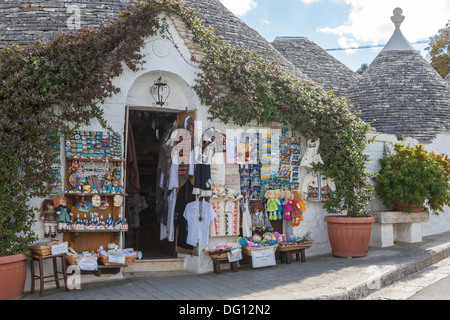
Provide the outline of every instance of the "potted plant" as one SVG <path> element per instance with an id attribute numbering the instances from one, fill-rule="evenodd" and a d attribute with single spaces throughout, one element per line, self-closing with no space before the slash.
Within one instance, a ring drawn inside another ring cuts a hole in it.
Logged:
<path id="1" fill-rule="evenodd" d="M 2 203 L 0 205 L 1 210 L 0 223 L 0 300 L 14 300 L 21 299 L 23 295 L 27 271 L 27 259 L 29 255 L 28 247 L 36 238 L 30 227 L 34 224 L 34 215 L 29 213 L 27 205 L 21 208 L 5 210 L 8 204 Z M 3 184 L 0 188 L 0 195 L 2 192 L 7 185 Z"/>
<path id="2" fill-rule="evenodd" d="M 407 212 L 431 210 L 436 214 L 443 212 L 444 206 L 450 204 L 450 160 L 446 154 L 437 154 L 433 152 L 427 152 L 421 144 L 411 145 L 403 143 L 395 143 L 391 153 L 385 144 L 382 156 L 380 160 L 381 168 L 379 172 L 375 177 L 376 186 L 375 190 L 388 208 L 394 207 L 394 210 Z"/>

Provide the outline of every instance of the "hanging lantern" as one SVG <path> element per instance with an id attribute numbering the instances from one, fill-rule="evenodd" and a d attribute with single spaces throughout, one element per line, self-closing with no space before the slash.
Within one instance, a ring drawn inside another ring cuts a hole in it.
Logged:
<path id="1" fill-rule="evenodd" d="M 152 96 L 155 101 L 152 105 L 157 105 L 161 106 L 168 105 L 167 101 L 166 103 L 168 97 L 170 93 L 170 89 L 168 85 L 167 86 L 167 81 L 163 80 L 161 76 L 154 82 L 154 85 L 150 88 L 150 92 Z"/>

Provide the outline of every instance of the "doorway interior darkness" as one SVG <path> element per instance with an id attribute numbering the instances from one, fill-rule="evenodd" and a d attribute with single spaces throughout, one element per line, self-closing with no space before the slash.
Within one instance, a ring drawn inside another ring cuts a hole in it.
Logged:
<path id="1" fill-rule="evenodd" d="M 126 216 L 129 226 L 129 230 L 125 235 L 125 246 L 142 252 L 144 259 L 169 258 L 173 257 L 174 251 L 174 244 L 170 243 L 166 240 L 160 240 L 160 225 L 157 218 L 156 212 L 157 170 L 161 141 L 165 131 L 169 129 L 171 124 L 178 119 L 176 113 L 145 111 L 130 109 L 128 118 L 131 125 L 139 174 L 139 179 L 140 189 L 139 194 L 128 194 L 125 208 Z"/>

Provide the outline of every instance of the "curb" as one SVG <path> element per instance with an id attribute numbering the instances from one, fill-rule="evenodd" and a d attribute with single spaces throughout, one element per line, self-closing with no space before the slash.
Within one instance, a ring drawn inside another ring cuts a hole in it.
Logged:
<path id="1" fill-rule="evenodd" d="M 376 289 L 370 289 L 367 284 L 367 279 L 365 282 L 356 285 L 345 293 L 337 294 L 325 297 L 324 298 L 328 300 L 356 300 L 364 298 L 369 295 L 408 276 L 409 276 L 423 270 L 433 265 L 446 258 L 450 257 L 450 242 L 430 247 L 426 247 L 421 250 L 417 254 L 423 257 L 417 257 L 412 261 L 405 262 L 404 264 L 399 264 L 395 269 L 381 274 L 376 280 L 380 282 L 380 287 Z"/>

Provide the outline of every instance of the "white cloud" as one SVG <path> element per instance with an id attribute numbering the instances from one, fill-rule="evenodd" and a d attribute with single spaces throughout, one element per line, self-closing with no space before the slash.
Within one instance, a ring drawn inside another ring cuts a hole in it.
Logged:
<path id="1" fill-rule="evenodd" d="M 341 0 L 350 6 L 351 10 L 348 19 L 346 23 L 337 27 L 333 28 L 326 27 L 317 29 L 319 32 L 337 35 L 339 45 L 342 47 L 348 47 L 365 44 L 383 44 L 387 42 L 391 36 L 394 30 L 394 26 L 390 19 L 393 14 L 393 10 L 396 6 L 402 8 L 405 19 L 401 26 L 402 32 L 410 42 L 414 42 L 418 40 L 425 40 L 436 34 L 438 30 L 444 27 L 450 17 L 450 1 L 446 0 L 434 0 L 430 1 L 416 0 L 383 0 L 372 1 L 362 0 Z M 310 0 L 301 0 L 304 1 L 312 1 Z"/>
<path id="2" fill-rule="evenodd" d="M 264 17 L 261 21 L 262 25 L 263 24 L 269 25 L 270 23 L 269 19 L 268 21 L 268 16 L 267 12 L 264 12 Z"/>
<path id="3" fill-rule="evenodd" d="M 256 8 L 257 4 L 256 0 L 220 0 L 224 6 L 237 16 L 242 16 L 246 14 L 249 11 L 255 8 Z"/>

